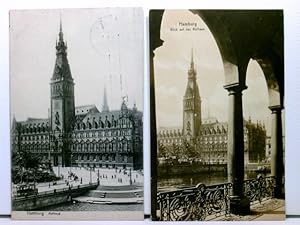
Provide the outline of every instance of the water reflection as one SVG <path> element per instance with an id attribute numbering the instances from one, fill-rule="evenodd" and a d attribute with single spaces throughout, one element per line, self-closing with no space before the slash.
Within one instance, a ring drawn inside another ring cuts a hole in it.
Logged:
<path id="1" fill-rule="evenodd" d="M 209 174 L 190 174 L 182 176 L 177 176 L 175 175 L 171 177 L 166 177 L 158 178 L 158 191 L 167 190 L 173 190 L 179 188 L 189 187 L 197 185 L 198 183 L 202 183 L 206 185 L 212 185 L 216 184 L 225 183 L 227 182 L 227 175 L 222 172 L 212 172 Z M 248 172 L 246 173 L 245 174 L 245 179 L 253 179 L 257 177 L 258 173 L 254 172 Z"/>

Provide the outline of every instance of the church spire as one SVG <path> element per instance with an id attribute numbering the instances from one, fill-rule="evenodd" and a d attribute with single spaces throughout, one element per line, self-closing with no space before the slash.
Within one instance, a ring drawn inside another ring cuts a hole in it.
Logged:
<path id="1" fill-rule="evenodd" d="M 106 87 L 104 87 L 104 93 L 103 100 L 102 111 L 104 112 L 108 112 L 109 110 L 108 103 L 107 102 L 107 98 Z"/>
<path id="2" fill-rule="evenodd" d="M 17 123 L 14 113 L 13 115 L 12 126 L 12 130 L 15 130 L 17 125 Z"/>

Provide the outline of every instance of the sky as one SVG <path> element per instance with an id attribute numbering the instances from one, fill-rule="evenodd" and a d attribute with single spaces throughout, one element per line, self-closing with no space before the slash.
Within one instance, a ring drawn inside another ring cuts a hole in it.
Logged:
<path id="1" fill-rule="evenodd" d="M 188 74 L 191 58 L 191 53 L 193 48 L 194 61 L 197 74 L 197 81 L 202 102 L 202 118 L 214 117 L 223 122 L 228 121 L 228 92 L 223 88 L 224 84 L 224 71 L 221 56 L 217 45 L 212 34 L 207 26 L 198 15 L 193 14 L 187 10 L 166 10 L 162 19 L 161 34 L 161 39 L 164 41 L 162 46 L 156 49 L 154 61 L 155 79 L 156 109 L 157 127 L 182 127 L 183 113 L 182 115 L 183 106 L 182 102 L 186 87 Z M 271 126 L 271 112 L 268 108 L 268 94 L 266 81 L 262 70 L 256 61 L 251 60 L 248 65 L 246 81 L 247 89 L 243 91 L 243 113 L 245 120 L 250 118 L 255 123 L 258 121 L 265 124 L 267 130 L 267 134 L 270 134 Z M 188 25 L 182 25 L 179 23 L 191 23 Z"/>
<path id="2" fill-rule="evenodd" d="M 61 17 L 64 39 L 67 43 L 68 60 L 75 85 L 75 106 L 94 104 L 101 110 L 103 99 L 104 87 L 106 87 L 109 109 L 120 109 L 123 96 L 128 96 L 128 106 L 132 107 L 135 102 L 139 110 L 143 111 L 143 82 L 144 66 L 143 13 L 142 9 L 102 8 L 104 9 L 78 9 L 56 10 L 33 10 L 11 11 L 10 16 L 10 84 L 11 112 L 18 121 L 25 120 L 29 117 L 47 118 L 50 105 L 50 81 L 54 68 L 56 55 L 55 44 L 58 38 L 60 19 Z"/>

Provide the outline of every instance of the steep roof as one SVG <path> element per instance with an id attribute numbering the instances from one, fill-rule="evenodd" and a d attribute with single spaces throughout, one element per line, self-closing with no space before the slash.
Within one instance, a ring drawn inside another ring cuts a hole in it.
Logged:
<path id="1" fill-rule="evenodd" d="M 79 106 L 75 107 L 75 116 L 79 116 L 88 114 L 89 113 L 95 113 L 99 112 L 99 111 L 95 105 L 93 104 L 91 105 L 87 105 Z"/>

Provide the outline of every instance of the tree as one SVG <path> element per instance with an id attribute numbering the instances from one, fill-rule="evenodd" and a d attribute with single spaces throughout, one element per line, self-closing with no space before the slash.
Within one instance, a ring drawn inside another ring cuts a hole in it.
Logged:
<path id="1" fill-rule="evenodd" d="M 47 163 L 40 159 L 40 157 L 28 151 L 22 150 L 18 151 L 13 151 L 12 156 L 12 182 L 14 183 L 18 183 L 26 181 L 27 182 L 35 182 L 33 181 L 39 182 L 56 180 L 58 179 L 53 172 L 49 172 L 49 166 Z"/>

